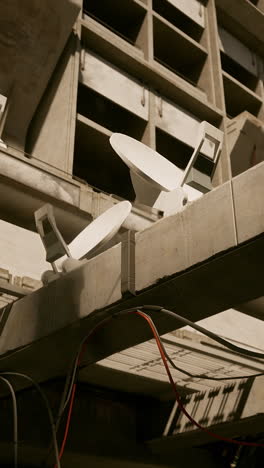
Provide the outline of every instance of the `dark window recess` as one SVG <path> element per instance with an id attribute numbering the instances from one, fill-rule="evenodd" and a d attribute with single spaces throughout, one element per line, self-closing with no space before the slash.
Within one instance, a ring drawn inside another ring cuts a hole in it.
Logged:
<path id="1" fill-rule="evenodd" d="M 199 41 L 201 38 L 203 32 L 203 28 L 182 12 L 165 0 L 153 0 L 153 8 L 156 12 L 185 33 L 194 39 L 194 40 Z"/>
<path id="2" fill-rule="evenodd" d="M 250 89 L 254 91 L 256 91 L 256 90 L 258 83 L 258 78 L 252 74 L 225 54 L 221 52 L 221 57 L 222 69 L 228 73 L 230 75 L 246 86 Z"/>
<path id="3" fill-rule="evenodd" d="M 211 175 L 214 169 L 214 165 L 212 161 L 204 156 L 200 153 L 198 156 L 194 165 L 194 168 L 205 174 L 209 176 Z"/>
<path id="4" fill-rule="evenodd" d="M 156 149 L 159 153 L 178 167 L 183 170 L 185 169 L 193 153 L 193 149 L 184 143 L 171 136 L 159 129 L 156 129 Z M 203 155 L 199 154 L 194 165 L 196 169 L 208 175 L 211 175 L 214 168 L 212 161 L 211 161 Z"/>
<path id="5" fill-rule="evenodd" d="M 96 122 L 106 128 L 114 132 L 124 133 L 141 141 L 146 126 L 146 122 L 137 116 L 113 102 L 104 97 L 98 93 L 85 86 L 80 84 L 78 90 L 77 112 L 86 117 Z"/>
<path id="6" fill-rule="evenodd" d="M 135 45 L 142 26 L 146 12 L 146 10 L 132 0 L 90 0 L 84 0 L 83 9 L 84 13 L 85 13 L 98 21 L 129 42 Z"/>
<path id="7" fill-rule="evenodd" d="M 249 0 L 250 2 L 256 6 L 257 6 L 258 2 L 258 0 Z"/>
<path id="8" fill-rule="evenodd" d="M 197 85 L 207 57 L 207 54 L 201 49 L 180 34 L 179 34 L 157 18 L 154 18 L 154 56 L 157 61 L 196 86 Z"/>
<path id="9" fill-rule="evenodd" d="M 258 115 L 261 105 L 261 100 L 260 100 L 249 92 L 230 80 L 228 77 L 224 76 L 223 75 L 225 97 L 226 109 L 227 115 L 231 118 L 235 117 L 242 112 L 246 110 L 254 115 Z"/>
<path id="10" fill-rule="evenodd" d="M 173 137 L 168 134 L 160 129 L 156 128 L 156 148 L 157 152 L 173 163 L 179 168 L 184 170 L 187 165 L 190 158 L 194 150 L 187 145 Z"/>
<path id="11" fill-rule="evenodd" d="M 90 185 L 101 191 L 117 195 L 121 197 L 132 201 L 135 199 L 135 195 L 130 177 L 129 169 L 112 149 L 110 145 L 108 136 L 89 126 L 77 120 L 75 143 L 75 150 L 74 157 L 73 174 L 79 178 L 84 180 Z"/>

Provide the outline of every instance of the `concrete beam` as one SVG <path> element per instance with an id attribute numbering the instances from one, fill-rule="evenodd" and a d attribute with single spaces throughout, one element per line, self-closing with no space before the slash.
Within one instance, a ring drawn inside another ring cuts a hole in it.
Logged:
<path id="1" fill-rule="evenodd" d="M 195 447 L 199 447 L 204 445 L 216 443 L 216 440 L 206 433 L 199 430 L 191 431 L 174 436 L 165 437 L 151 441 L 148 444 L 152 452 L 152 453 L 166 456 L 176 455 L 178 449 L 183 449 Z M 262 414 L 236 421 L 217 424 L 210 426 L 210 431 L 217 433 L 220 436 L 230 438 L 238 438 L 250 436 L 256 436 L 263 433 L 263 428 L 264 416 Z"/>
<path id="2" fill-rule="evenodd" d="M 263 376 L 256 379 L 249 379 L 242 381 L 232 381 L 227 384 L 216 387 L 205 392 L 194 393 L 185 397 L 185 407 L 187 412 L 201 425 L 208 428 L 213 425 L 228 422 L 240 421 L 245 418 L 253 417 L 259 414 L 263 415 Z M 191 431 L 196 431 L 197 429 L 184 414 L 178 412 L 178 405 L 176 401 L 172 410 L 163 435 L 165 436 L 182 434 Z"/>
<path id="3" fill-rule="evenodd" d="M 180 213 L 161 220 L 146 231 L 126 239 L 126 247 L 118 245 L 89 261 L 85 265 L 15 303 L 12 308 L 1 338 L 1 368 L 18 368 L 30 371 L 40 380 L 65 373 L 70 357 L 80 341 L 97 321 L 120 310 L 145 304 L 159 304 L 172 309 L 194 321 L 199 320 L 263 295 L 264 291 L 262 276 L 264 257 L 264 246 L 263 227 L 259 218 L 263 197 L 255 202 L 259 209 L 247 211 L 247 204 L 252 195 L 248 188 L 257 184 L 262 186 L 261 175 L 264 169 L 263 163 L 234 180 L 234 200 L 230 183 L 224 184 L 190 205 Z M 93 363 L 123 349 L 144 341 L 150 338 L 150 333 L 139 317 L 129 315 L 113 320 L 92 339 L 84 364 Z M 161 334 L 180 327 L 181 324 L 154 311 L 153 315 Z M 244 197 L 245 209 L 232 209 L 238 202 L 238 197 Z M 241 193 L 236 186 L 240 177 L 247 179 L 249 185 L 241 184 Z M 131 279 L 134 270 L 135 290 Z M 50 356 L 50 365 L 46 366 L 47 356 Z M 239 234 L 239 244 L 237 240 L 237 226 Z M 128 288 L 127 294 L 124 285 Z"/>
<path id="4" fill-rule="evenodd" d="M 224 437 L 235 438 L 246 436 L 254 437 L 262 432 L 264 418 L 263 407 L 263 399 L 264 393 L 263 389 L 264 377 L 262 376 L 255 379 L 249 379 L 242 381 L 235 381 L 223 386 L 209 390 L 205 392 L 196 393 L 185 397 L 185 407 L 187 411 L 198 423 L 212 432 Z M 215 442 L 215 439 L 208 434 L 196 428 L 183 413 L 179 412 L 177 403 L 175 403 L 165 428 L 162 439 L 150 441 L 149 445 L 153 453 L 165 453 L 168 455 L 178 450 L 178 448 L 198 446 Z"/>
<path id="5" fill-rule="evenodd" d="M 263 57 L 263 42 L 264 38 L 263 23 L 263 11 L 257 8 L 249 1 L 234 0 L 231 2 L 228 0 L 216 0 L 216 6 L 218 10 L 218 18 L 223 26 L 232 31 L 233 34 L 257 53 Z"/>
<path id="6" fill-rule="evenodd" d="M 157 282 L 158 279 L 180 272 L 213 256 L 222 251 L 228 250 L 236 245 L 236 235 L 234 222 L 231 183 L 228 182 L 190 204 L 183 210 L 177 214 L 166 218 L 160 222 L 156 223 L 151 227 L 136 235 L 135 265 L 136 291 L 139 291 Z"/>
<path id="7" fill-rule="evenodd" d="M 83 31 L 83 35 L 86 45 L 96 53 L 116 66 L 124 69 L 130 74 L 139 80 L 143 79 L 147 86 L 151 88 L 158 89 L 163 96 L 173 101 L 193 113 L 201 120 L 207 120 L 211 123 L 217 125 L 222 121 L 222 114 L 220 110 L 207 102 L 205 93 L 196 88 L 174 73 L 152 61 L 150 62 L 141 57 L 141 54 L 132 46 L 101 25 L 91 18 L 87 21 L 87 15 L 84 20 L 82 20 Z"/>

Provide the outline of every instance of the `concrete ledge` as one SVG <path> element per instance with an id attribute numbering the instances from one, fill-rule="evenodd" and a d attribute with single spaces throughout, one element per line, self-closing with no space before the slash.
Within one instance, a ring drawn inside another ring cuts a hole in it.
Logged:
<path id="1" fill-rule="evenodd" d="M 236 245 L 236 235 L 234 222 L 233 205 L 231 187 L 231 183 L 227 182 L 189 205 L 182 211 L 175 215 L 163 219 L 144 231 L 136 234 L 135 266 L 136 290 L 139 291 L 149 286 L 162 278 L 179 272 L 188 268 Z"/>
<path id="2" fill-rule="evenodd" d="M 237 230 L 238 243 L 241 243 L 261 234 L 264 232 L 264 202 L 263 204 L 264 196 L 264 163 L 260 163 L 247 171 L 236 177 L 232 181 L 234 206 Z"/>
<path id="3" fill-rule="evenodd" d="M 110 249 L 87 262 L 84 266 L 76 270 L 40 289 L 13 304 L 1 337 L 0 354 L 16 348 L 27 345 L 69 325 L 90 314 L 94 311 L 105 307 L 121 299 L 121 243 Z"/>
<path id="4" fill-rule="evenodd" d="M 75 271 L 59 279 L 46 288 L 42 288 L 15 303 L 3 332 L 1 343 L 1 369 L 25 369 L 40 381 L 64 374 L 68 363 L 81 340 L 91 329 L 98 320 L 122 310 L 146 304 L 157 304 L 175 311 L 196 321 L 264 295 L 264 286 L 261 274 L 264 260 L 264 235 L 264 227 L 259 220 L 259 214 L 262 210 L 263 197 L 259 197 L 259 209 L 245 219 L 240 231 L 239 244 L 236 240 L 231 183 L 226 183 L 193 203 L 181 212 L 158 222 L 144 232 L 136 234 L 135 238 L 128 233 L 122 246 L 119 244 L 96 257 Z M 91 339 L 84 361 L 84 365 L 96 362 L 112 354 L 147 340 L 152 334 L 136 315 L 130 314 L 112 320 Z M 247 188 L 253 185 L 255 193 L 261 193 L 262 180 L 263 164 L 233 180 L 234 187 L 238 180 L 245 178 L 240 192 L 235 192 L 235 203 L 239 197 L 248 197 Z M 182 323 L 154 311 L 152 315 L 161 334 L 180 328 Z M 236 211 L 235 218 L 238 225 L 245 208 L 241 205 L 241 215 Z M 136 284 L 137 295 L 134 290 L 134 276 Z M 250 234 L 243 233 L 249 226 Z M 47 355 L 50 363 L 46 365 Z M 15 351 L 7 354 L 8 349 Z"/>

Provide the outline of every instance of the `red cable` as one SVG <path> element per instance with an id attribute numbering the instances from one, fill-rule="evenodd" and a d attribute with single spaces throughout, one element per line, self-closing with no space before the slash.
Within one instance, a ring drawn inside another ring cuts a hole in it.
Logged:
<path id="1" fill-rule="evenodd" d="M 176 398 L 178 404 L 180 409 L 191 422 L 197 427 L 212 437 L 217 439 L 223 441 L 231 443 L 238 445 L 260 447 L 264 447 L 264 444 L 260 444 L 252 442 L 245 442 L 227 438 L 221 436 L 208 430 L 200 425 L 199 423 L 195 421 L 192 417 L 186 410 L 181 401 L 181 398 L 179 394 L 175 383 L 172 377 L 167 361 L 166 357 L 164 353 L 160 338 L 156 331 L 156 330 L 151 318 L 146 314 L 139 311 L 134 312 L 143 317 L 148 323 L 152 331 L 156 341 L 165 368 L 169 379 L 174 391 Z"/>
<path id="2" fill-rule="evenodd" d="M 69 429 L 71 418 L 74 400 L 75 396 L 76 388 L 76 384 L 74 384 L 72 390 L 68 413 L 66 425 L 63 439 L 59 455 L 59 459 L 61 460 L 63 454 L 67 439 Z M 57 464 L 55 464 L 54 468 L 57 468 Z"/>
<path id="3" fill-rule="evenodd" d="M 76 383 L 74 383 L 71 394 L 70 402 L 69 403 L 69 407 L 66 425 L 63 439 L 59 455 L 59 459 L 61 459 L 64 452 L 65 447 L 68 435 L 69 428 L 71 419 L 73 406 L 75 397 L 76 387 Z M 87 336 L 84 342 L 83 343 L 78 356 L 78 367 L 80 366 L 88 339 L 94 334 L 97 329 L 102 327 L 108 319 L 107 319 L 97 325 Z M 57 465 L 55 463 L 54 468 L 57 468 Z"/>
<path id="4" fill-rule="evenodd" d="M 173 388 L 176 398 L 178 404 L 180 409 L 191 422 L 197 427 L 212 437 L 217 439 L 223 441 L 239 445 L 247 446 L 264 447 L 264 444 L 259 444 L 252 442 L 247 442 L 239 441 L 223 437 L 210 431 L 203 427 L 191 417 L 192 416 L 188 413 L 183 405 L 175 383 L 172 377 L 163 348 L 160 338 L 156 331 L 155 327 L 152 320 L 148 315 L 143 312 L 137 311 L 132 312 L 143 317 L 148 323 L 151 329 L 154 336 L 165 368 L 170 382 Z M 67 439 L 71 418 L 74 401 L 75 397 L 76 387 L 76 382 L 73 386 L 70 401 L 66 425 L 63 440 L 60 451 L 59 455 L 59 459 L 61 459 L 63 454 Z M 79 353 L 78 362 L 78 366 L 80 365 L 88 338 L 90 338 L 97 329 L 101 327 L 105 323 L 100 323 L 95 328 L 87 337 Z M 57 464 L 53 467 L 57 468 Z"/>

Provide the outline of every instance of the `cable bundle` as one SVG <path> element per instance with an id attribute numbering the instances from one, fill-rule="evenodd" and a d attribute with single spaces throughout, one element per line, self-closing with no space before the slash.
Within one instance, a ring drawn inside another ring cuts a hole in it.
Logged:
<path id="1" fill-rule="evenodd" d="M 29 380 L 39 393 L 46 407 L 51 427 L 53 444 L 56 462 L 54 468 L 61 468 L 60 461 L 64 451 L 70 426 L 71 417 L 76 393 L 77 383 L 77 371 L 81 365 L 85 349 L 91 336 L 113 318 L 120 315 L 134 313 L 144 319 L 148 324 L 156 341 L 157 346 L 164 366 L 175 395 L 176 400 L 180 409 L 193 425 L 205 432 L 215 439 L 241 446 L 260 447 L 264 447 L 264 444 L 236 440 L 223 437 L 203 427 L 196 421 L 191 416 L 186 410 L 182 402 L 175 383 L 171 374 L 168 363 L 177 370 L 193 378 L 213 380 L 220 381 L 253 378 L 264 374 L 263 372 L 251 375 L 246 375 L 234 377 L 226 377 L 222 378 L 210 377 L 202 374 L 194 375 L 175 365 L 173 361 L 168 354 L 161 339 L 157 329 L 152 319 L 145 311 L 164 313 L 208 336 L 215 341 L 237 353 L 256 358 L 264 358 L 264 354 L 245 349 L 237 346 L 183 317 L 167 309 L 157 306 L 150 305 L 121 311 L 100 321 L 93 327 L 88 335 L 81 342 L 68 372 L 56 420 L 54 418 L 49 403 L 45 394 L 37 383 L 28 375 L 17 372 L 0 372 L 0 379 L 8 386 L 12 397 L 13 409 L 14 445 L 14 468 L 17 468 L 18 464 L 17 447 L 17 406 L 15 393 L 13 387 L 5 377 L 12 376 L 20 377 Z M 68 405 L 68 414 L 63 439 L 60 450 L 58 448 L 56 435 L 63 415 Z"/>

